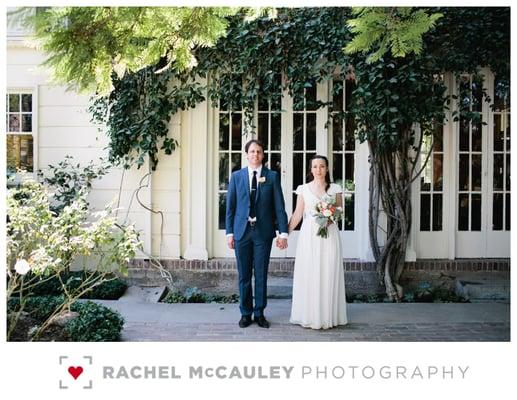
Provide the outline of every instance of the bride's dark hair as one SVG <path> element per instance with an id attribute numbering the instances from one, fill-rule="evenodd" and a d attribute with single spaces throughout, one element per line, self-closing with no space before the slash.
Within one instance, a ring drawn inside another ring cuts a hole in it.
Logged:
<path id="1" fill-rule="evenodd" d="M 308 183 L 314 180 L 314 177 L 311 171 L 312 165 L 313 160 L 320 159 L 324 160 L 325 163 L 327 168 L 327 172 L 325 176 L 326 186 L 325 190 L 327 191 L 329 189 L 331 181 L 330 182 L 329 165 L 328 158 L 322 155 L 315 155 L 310 159 L 309 164 L 309 171 L 306 178 L 306 182 Z"/>

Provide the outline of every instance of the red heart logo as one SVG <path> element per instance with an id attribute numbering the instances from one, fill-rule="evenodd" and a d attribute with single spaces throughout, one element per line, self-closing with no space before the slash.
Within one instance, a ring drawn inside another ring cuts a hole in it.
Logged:
<path id="1" fill-rule="evenodd" d="M 75 366 L 70 366 L 68 369 L 68 371 L 73 378 L 76 379 L 82 374 L 83 370 L 84 369 L 80 366 L 74 367 Z"/>

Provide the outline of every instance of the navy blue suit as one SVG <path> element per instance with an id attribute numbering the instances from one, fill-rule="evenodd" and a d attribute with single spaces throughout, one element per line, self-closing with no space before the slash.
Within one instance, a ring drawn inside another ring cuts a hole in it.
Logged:
<path id="1" fill-rule="evenodd" d="M 226 218 L 226 234 L 234 234 L 235 246 L 235 251 L 239 276 L 240 306 L 241 314 L 246 315 L 262 316 L 267 303 L 267 275 L 272 242 L 276 235 L 275 228 L 280 232 L 289 232 L 284 200 L 280 184 L 280 177 L 276 172 L 263 167 L 261 171 L 262 182 L 258 181 L 255 203 L 256 224 L 252 227 L 248 220 L 250 212 L 250 185 L 248 168 L 246 167 L 232 174 L 227 195 Z M 252 272 L 255 278 L 255 307 L 253 301 L 251 284 Z"/>

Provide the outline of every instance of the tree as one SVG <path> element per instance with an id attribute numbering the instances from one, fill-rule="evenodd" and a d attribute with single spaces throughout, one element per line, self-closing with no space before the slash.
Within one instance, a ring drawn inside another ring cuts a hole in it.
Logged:
<path id="1" fill-rule="evenodd" d="M 412 53 L 417 55 L 421 54 L 423 45 L 423 35 L 435 26 L 436 21 L 444 15 L 438 13 L 428 14 L 427 10 L 408 7 L 358 7 L 353 9 L 354 18 L 347 21 L 351 31 L 355 35 L 345 48 L 346 53 L 370 53 L 366 61 L 371 62 L 379 61 L 388 51 L 395 57 L 403 57 Z"/>
<path id="2" fill-rule="evenodd" d="M 226 17 L 234 14 L 240 9 L 226 7 L 47 7 L 32 15 L 27 15 L 26 20 L 34 29 L 34 36 L 38 44 L 48 57 L 44 64 L 50 67 L 55 79 L 80 91 L 107 93 L 112 89 L 112 73 L 121 78 L 128 72 L 135 72 L 151 65 L 162 64 L 162 69 L 171 68 L 182 71 L 196 64 L 191 49 L 200 46 L 212 46 L 226 31 L 228 22 Z"/>

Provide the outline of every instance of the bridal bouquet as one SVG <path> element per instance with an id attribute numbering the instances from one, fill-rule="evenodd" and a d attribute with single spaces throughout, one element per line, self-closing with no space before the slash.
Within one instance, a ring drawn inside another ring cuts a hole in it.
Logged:
<path id="1" fill-rule="evenodd" d="M 328 238 L 328 226 L 331 223 L 336 223 L 342 219 L 342 208 L 337 206 L 335 198 L 328 195 L 326 195 L 315 205 L 315 213 L 312 215 L 315 217 L 316 223 L 320 226 L 316 235 L 324 238 Z"/>

